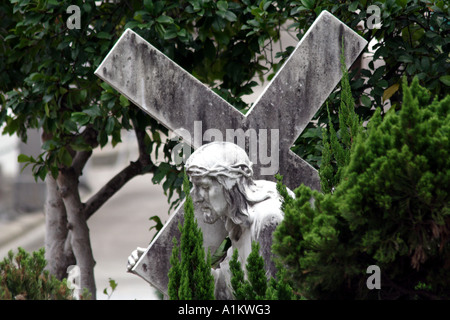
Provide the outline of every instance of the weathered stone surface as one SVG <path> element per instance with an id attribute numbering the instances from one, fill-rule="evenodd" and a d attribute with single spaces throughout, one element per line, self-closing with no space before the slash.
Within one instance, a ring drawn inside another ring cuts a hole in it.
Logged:
<path id="1" fill-rule="evenodd" d="M 273 145 L 267 142 L 267 150 L 261 150 L 268 155 L 276 155 L 279 163 L 279 171 L 284 177 L 284 181 L 291 190 L 302 183 L 315 189 L 320 188 L 317 171 L 289 149 L 341 79 L 340 56 L 344 39 L 344 53 L 346 65 L 351 66 L 366 45 L 366 41 L 328 12 L 323 11 L 296 47 L 291 56 L 273 79 L 250 111 L 245 116 L 131 30 L 125 32 L 96 71 L 97 75 L 165 126 L 179 134 L 196 149 L 203 144 L 206 132 L 211 129 L 220 132 L 224 138 L 228 129 L 242 129 L 245 133 L 252 129 L 263 137 L 264 129 L 268 134 L 268 141 L 278 142 Z M 171 238 L 178 233 L 177 224 L 183 213 L 182 206 L 180 206 L 137 264 L 133 271 L 164 292 L 167 288 L 168 263 L 172 246 Z M 254 178 L 273 180 L 273 173 L 268 174 L 260 153 L 253 158 L 254 151 L 245 146 L 254 165 Z M 214 248 L 220 244 L 221 238 L 215 235 L 224 227 L 215 225 L 202 226 L 206 247 Z M 201 120 L 201 135 L 195 135 L 195 123 Z"/>

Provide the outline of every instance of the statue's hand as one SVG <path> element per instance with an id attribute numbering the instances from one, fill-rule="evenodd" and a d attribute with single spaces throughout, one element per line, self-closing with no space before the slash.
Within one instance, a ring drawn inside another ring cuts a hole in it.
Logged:
<path id="1" fill-rule="evenodd" d="M 131 271 L 131 270 L 135 265 L 145 251 L 146 250 L 145 248 L 137 247 L 137 249 L 133 251 L 129 257 L 128 258 L 127 271 Z"/>

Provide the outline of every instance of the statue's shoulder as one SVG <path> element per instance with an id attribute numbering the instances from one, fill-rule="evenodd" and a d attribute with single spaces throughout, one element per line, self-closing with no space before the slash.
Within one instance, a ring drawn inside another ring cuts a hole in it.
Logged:
<path id="1" fill-rule="evenodd" d="M 281 209 L 281 198 L 277 190 L 275 182 L 263 180 L 257 180 L 255 182 L 261 193 L 266 194 L 266 199 L 260 202 L 254 204 L 253 210 L 258 218 L 262 223 L 279 223 L 283 218 L 283 213 Z"/>

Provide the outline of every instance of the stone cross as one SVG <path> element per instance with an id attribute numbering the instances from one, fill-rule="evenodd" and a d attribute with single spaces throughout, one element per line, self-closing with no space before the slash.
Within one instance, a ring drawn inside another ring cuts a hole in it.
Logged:
<path id="1" fill-rule="evenodd" d="M 258 139 L 268 141 L 268 129 L 270 133 L 270 142 L 263 146 L 259 145 L 259 154 L 254 147 L 249 153 L 250 158 L 254 163 L 255 179 L 266 179 L 273 180 L 273 172 L 267 169 L 267 155 L 277 162 L 276 170 L 284 177 L 283 181 L 291 190 L 302 183 L 315 189 L 321 189 L 317 171 L 304 160 L 293 153 L 290 148 L 325 101 L 342 77 L 340 60 L 343 42 L 346 66 L 351 66 L 368 42 L 327 11 L 323 11 L 303 37 L 287 60 L 246 115 L 243 114 L 131 30 L 127 29 L 94 73 L 154 118 L 171 130 L 182 135 L 186 142 L 195 148 L 199 147 L 208 136 L 208 130 L 214 130 L 215 139 L 220 132 L 223 137 L 245 135 L 251 140 L 251 134 L 256 134 Z M 162 292 L 167 294 L 168 274 L 170 267 L 169 261 L 172 249 L 172 237 L 179 236 L 178 223 L 183 220 L 183 203 L 181 203 L 132 270 Z M 197 220 L 204 233 L 204 246 L 213 253 L 227 234 L 220 222 L 208 226 L 198 215 Z M 246 143 L 246 149 L 252 148 Z"/>

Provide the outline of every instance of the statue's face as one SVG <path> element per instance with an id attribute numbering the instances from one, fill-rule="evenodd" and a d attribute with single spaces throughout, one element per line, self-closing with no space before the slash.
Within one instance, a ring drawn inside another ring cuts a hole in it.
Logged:
<path id="1" fill-rule="evenodd" d="M 218 180 L 208 177 L 192 177 L 192 182 L 195 188 L 194 192 L 193 201 L 197 204 L 201 211 L 203 215 L 205 222 L 210 224 L 214 223 L 221 217 L 226 215 L 228 211 L 228 204 L 225 198 L 223 187 L 216 181 Z"/>

